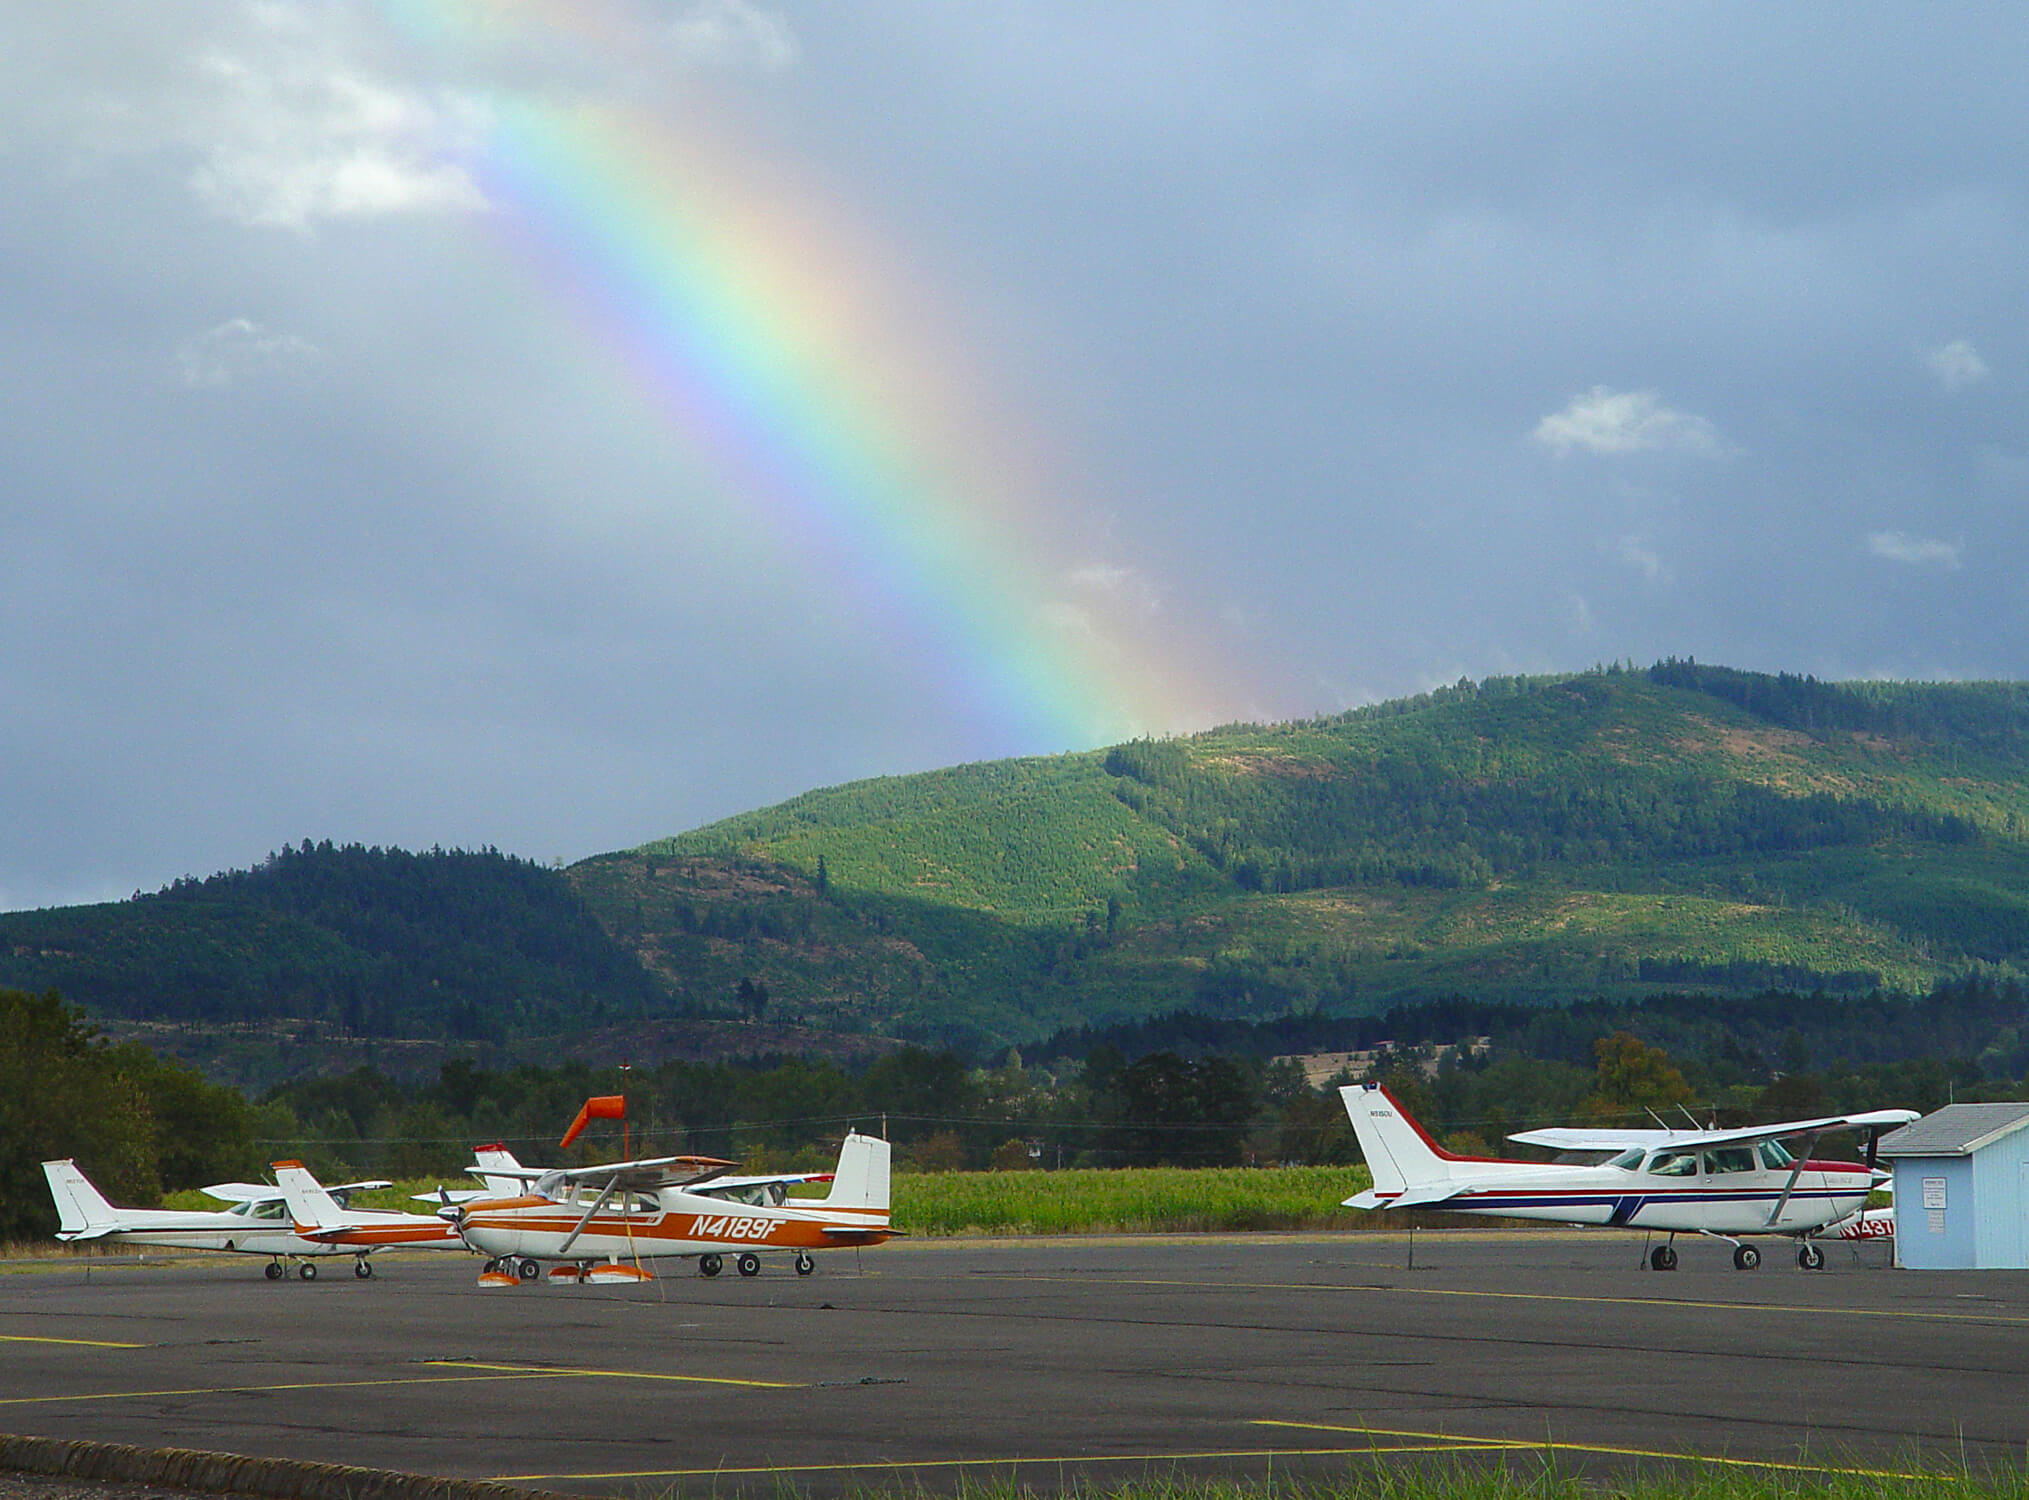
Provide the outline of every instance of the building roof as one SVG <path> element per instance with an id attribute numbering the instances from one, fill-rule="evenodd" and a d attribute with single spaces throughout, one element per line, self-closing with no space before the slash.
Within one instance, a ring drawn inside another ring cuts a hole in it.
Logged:
<path id="1" fill-rule="evenodd" d="M 1952 1104 L 1882 1138 L 1878 1150 L 1883 1157 L 1942 1155 L 1966 1155 L 2029 1125 L 2029 1102 Z"/>

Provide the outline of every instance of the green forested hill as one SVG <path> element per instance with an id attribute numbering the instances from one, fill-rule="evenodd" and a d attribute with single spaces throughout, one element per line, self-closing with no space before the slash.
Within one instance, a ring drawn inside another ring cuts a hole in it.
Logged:
<path id="1" fill-rule="evenodd" d="M 1057 757 L 990 763 L 835 787 L 558 872 L 500 855 L 301 846 L 241 871 L 102 906 L 0 914 L 0 985 L 59 990 L 97 1016 L 201 1024 L 307 1018 L 334 1034 L 512 1043 L 686 1016 L 712 1054 L 808 1046 L 816 1034 L 859 1033 L 995 1046 L 1185 1009 L 1228 1018 L 1361 1015 L 1443 995 L 1528 1003 L 1694 990 L 1919 991 L 1968 970 L 2029 971 L 2029 684 L 1830 684 L 1667 661 L 1651 669 L 1467 682 L 1416 698 L 1288 725 L 1247 725 Z"/>
<path id="2" fill-rule="evenodd" d="M 1969 967 L 2029 964 L 2029 692 L 2022 684 L 1831 684 L 1666 661 L 1654 668 L 1470 683 L 1324 720 L 1240 727 L 1050 759 L 994 763 L 838 787 L 574 867 L 571 875 L 597 912 L 676 992 L 701 1005 L 731 1005 L 739 986 L 773 1018 L 930 1036 L 1024 1037 L 1191 1005 L 1217 1014 L 1358 1013 L 1447 992 L 1534 1001 L 1662 988 L 1916 990 Z"/>

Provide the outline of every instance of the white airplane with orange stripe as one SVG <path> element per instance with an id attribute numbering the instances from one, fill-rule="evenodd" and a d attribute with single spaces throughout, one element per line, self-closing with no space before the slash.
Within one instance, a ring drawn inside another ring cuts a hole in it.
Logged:
<path id="1" fill-rule="evenodd" d="M 767 1188 L 795 1178 L 735 1179 L 759 1187 L 760 1202 L 729 1201 L 705 1189 L 721 1190 L 732 1163 L 702 1157 L 667 1157 L 546 1171 L 522 1195 L 445 1205 L 441 1211 L 468 1246 L 490 1257 L 480 1284 L 498 1287 L 536 1280 L 548 1262 L 550 1280 L 596 1283 L 653 1279 L 643 1262 L 669 1258 L 697 1258 L 702 1275 L 717 1276 L 728 1253 L 742 1277 L 758 1275 L 762 1252 L 789 1252 L 799 1276 L 815 1271 L 812 1251 L 876 1245 L 894 1236 L 890 1223 L 890 1149 L 884 1140 L 850 1131 L 845 1137 L 827 1198 L 792 1200 Z"/>
<path id="2" fill-rule="evenodd" d="M 1598 1165 L 1566 1165 L 1458 1155 L 1445 1150 L 1377 1083 L 1341 1087 L 1341 1096 L 1372 1174 L 1373 1187 L 1343 1203 L 1358 1209 L 1413 1208 L 1641 1229 L 1669 1235 L 1649 1256 L 1654 1270 L 1676 1269 L 1675 1235 L 1694 1232 L 1732 1243 L 1736 1269 L 1753 1269 L 1762 1257 L 1744 1237 L 1779 1234 L 1797 1240 L 1800 1266 L 1821 1269 L 1825 1257 L 1811 1237 L 1863 1210 L 1874 1181 L 1871 1164 L 1810 1159 L 1810 1152 L 1824 1133 L 1855 1128 L 1871 1134 L 1918 1119 L 1914 1110 L 1883 1110 L 1737 1129 L 1636 1132 L 1543 1131 L 1530 1133 L 1537 1144 L 1600 1150 L 1614 1133 L 1629 1138 L 1616 1155 Z M 1781 1143 L 1802 1137 L 1802 1151 L 1793 1156 Z"/>
<path id="3" fill-rule="evenodd" d="M 354 1276 L 369 1279 L 374 1272 L 368 1257 L 378 1250 L 395 1247 L 466 1250 L 455 1229 L 438 1216 L 412 1214 L 391 1210 L 355 1209 L 341 1204 L 299 1160 L 273 1162 L 277 1183 L 285 1201 L 295 1235 L 312 1244 L 331 1247 L 331 1252 L 355 1254 Z M 314 1267 L 305 1261 L 306 1280 L 314 1277 Z"/>

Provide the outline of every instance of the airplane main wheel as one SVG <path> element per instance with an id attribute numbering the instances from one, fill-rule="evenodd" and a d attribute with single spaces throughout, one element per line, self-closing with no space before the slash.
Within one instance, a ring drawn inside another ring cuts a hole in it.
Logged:
<path id="1" fill-rule="evenodd" d="M 751 1252 L 743 1252 L 738 1256 L 735 1265 L 741 1277 L 750 1278 L 759 1274 L 760 1264 L 758 1256 Z"/>
<path id="2" fill-rule="evenodd" d="M 304 1281 L 311 1281 L 316 1279 L 318 1272 L 316 1265 L 309 1261 L 303 1261 L 298 1268 L 298 1277 Z"/>
<path id="3" fill-rule="evenodd" d="M 708 1253 L 701 1256 L 699 1260 L 699 1271 L 702 1276 L 709 1278 L 718 1276 L 721 1272 L 723 1265 L 722 1257 L 717 1254 Z"/>
<path id="4" fill-rule="evenodd" d="M 1818 1246 L 1809 1242 L 1804 1242 L 1798 1249 L 1798 1263 L 1801 1269 L 1816 1270 L 1822 1269 L 1825 1263 L 1824 1251 Z"/>
<path id="5" fill-rule="evenodd" d="M 515 1270 L 519 1279 L 524 1282 L 531 1282 L 536 1280 L 540 1277 L 541 1271 L 540 1265 L 533 1259 L 523 1259 Z"/>
<path id="6" fill-rule="evenodd" d="M 1737 1270 L 1753 1270 L 1760 1264 L 1761 1258 L 1760 1252 L 1752 1246 L 1743 1244 L 1735 1247 L 1733 1259 Z"/>
<path id="7" fill-rule="evenodd" d="M 363 1258 L 355 1262 L 354 1273 L 358 1279 L 371 1279 L 375 1273 L 370 1263 Z"/>
<path id="8" fill-rule="evenodd" d="M 270 1262 L 264 1269 L 264 1276 L 271 1281 L 281 1279 L 284 1273 L 281 1264 L 277 1262 Z"/>
<path id="9" fill-rule="evenodd" d="M 1678 1256 L 1673 1247 L 1668 1245 L 1654 1247 L 1650 1256 L 1650 1263 L 1652 1270 L 1660 1272 L 1674 1271 L 1678 1264 Z"/>
<path id="10" fill-rule="evenodd" d="M 813 1273 L 816 1267 L 815 1259 L 806 1252 L 799 1251 L 794 1258 L 794 1269 L 799 1276 L 807 1276 Z"/>

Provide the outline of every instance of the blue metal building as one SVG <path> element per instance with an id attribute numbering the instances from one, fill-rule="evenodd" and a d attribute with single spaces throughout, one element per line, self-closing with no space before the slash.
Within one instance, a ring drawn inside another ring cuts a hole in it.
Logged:
<path id="1" fill-rule="evenodd" d="M 1877 1153 L 1893 1167 L 1897 1263 L 1911 1269 L 2018 1269 L 2029 1267 L 2029 1103 L 1953 1104 L 1882 1138 Z"/>

